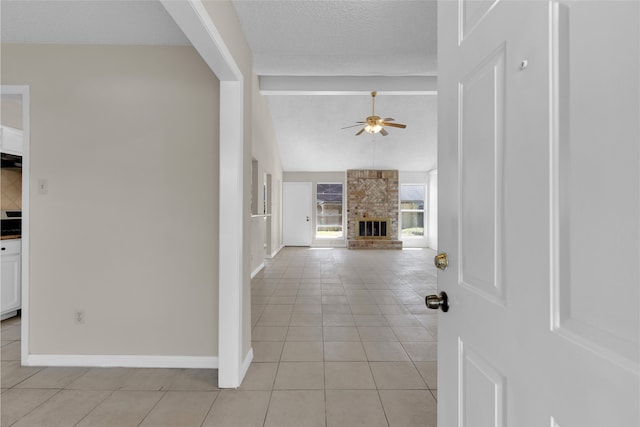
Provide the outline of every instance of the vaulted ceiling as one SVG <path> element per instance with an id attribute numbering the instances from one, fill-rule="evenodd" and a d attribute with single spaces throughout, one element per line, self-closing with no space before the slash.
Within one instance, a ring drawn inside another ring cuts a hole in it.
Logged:
<path id="1" fill-rule="evenodd" d="M 388 168 L 411 171 L 430 170 L 436 166 L 436 0 L 347 1 L 323 0 L 232 0 L 254 56 L 254 70 L 261 78 L 261 88 L 268 99 L 284 171 L 340 171 L 351 168 Z M 184 45 L 190 43 L 156 0 L 101 1 L 21 1 L 3 0 L 1 5 L 2 41 L 23 43 L 138 44 Z M 364 134 L 355 136 L 359 128 L 340 129 L 364 120 L 371 112 L 371 93 L 377 91 L 375 114 L 408 124 L 406 129 L 389 128 L 389 136 Z"/>
<path id="2" fill-rule="evenodd" d="M 435 92 L 437 30 L 436 1 L 417 0 L 365 1 L 272 1 L 234 0 L 233 2 L 254 55 L 254 69 L 259 76 L 270 76 L 269 83 L 276 81 L 278 90 L 268 90 L 267 79 L 262 79 L 261 86 L 267 95 L 273 118 L 284 169 L 289 171 L 322 170 L 340 171 L 350 168 L 390 168 L 404 170 L 429 170 L 436 166 L 437 105 Z M 364 120 L 371 112 L 371 99 L 369 92 L 377 90 L 375 114 L 408 124 L 406 129 L 390 128 L 388 136 L 364 134 L 354 136 L 360 128 L 340 129 Z M 307 76 L 304 79 L 290 76 Z"/>

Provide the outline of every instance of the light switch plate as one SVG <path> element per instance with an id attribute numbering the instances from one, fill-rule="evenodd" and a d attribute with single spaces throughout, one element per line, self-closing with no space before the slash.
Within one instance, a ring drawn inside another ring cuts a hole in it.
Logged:
<path id="1" fill-rule="evenodd" d="M 46 179 L 41 178 L 39 179 L 38 180 L 38 194 L 44 195 L 48 194 L 48 180 Z"/>

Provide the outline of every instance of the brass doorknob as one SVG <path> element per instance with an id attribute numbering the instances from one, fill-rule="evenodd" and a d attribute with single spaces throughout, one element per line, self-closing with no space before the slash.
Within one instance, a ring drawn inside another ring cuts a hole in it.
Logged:
<path id="1" fill-rule="evenodd" d="M 437 268 L 443 271 L 447 269 L 448 265 L 448 258 L 446 253 L 442 253 L 437 255 L 434 257 L 434 263 L 436 267 Z"/>
<path id="2" fill-rule="evenodd" d="M 439 307 L 443 312 L 447 312 L 449 308 L 448 302 L 448 298 L 447 293 L 443 291 L 438 295 L 430 295 L 426 296 L 425 301 L 426 305 L 429 309 L 433 309 L 437 310 Z"/>

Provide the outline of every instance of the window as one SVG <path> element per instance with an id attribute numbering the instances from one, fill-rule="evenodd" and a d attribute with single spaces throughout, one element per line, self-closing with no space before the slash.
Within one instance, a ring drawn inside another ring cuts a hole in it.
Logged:
<path id="1" fill-rule="evenodd" d="M 339 238 L 343 237 L 343 198 L 342 193 L 343 187 L 342 183 L 317 183 L 316 200 L 316 238 Z"/>
<path id="2" fill-rule="evenodd" d="M 425 201 L 425 185 L 421 184 L 400 184 L 400 202 L 401 224 L 401 238 L 420 237 L 425 237 L 424 209 Z"/>

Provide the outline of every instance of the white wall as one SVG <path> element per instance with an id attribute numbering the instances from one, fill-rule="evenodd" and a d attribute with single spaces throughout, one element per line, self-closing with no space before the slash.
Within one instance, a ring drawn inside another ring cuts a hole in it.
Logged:
<path id="1" fill-rule="evenodd" d="M 284 172 L 284 182 L 312 182 L 312 199 L 314 208 L 312 210 L 312 234 L 312 246 L 325 247 L 345 247 L 346 245 L 346 185 L 346 172 Z M 315 237 L 316 223 L 316 214 L 315 210 L 316 190 L 318 183 L 343 183 L 343 238 L 335 239 L 325 239 L 327 238 L 318 239 Z"/>
<path id="2" fill-rule="evenodd" d="M 265 179 L 265 174 L 270 174 L 272 179 L 271 204 L 271 218 L 262 216 L 252 217 L 251 252 L 252 256 L 251 263 L 251 270 L 253 274 L 263 265 L 265 256 L 270 257 L 274 256 L 282 247 L 281 216 L 281 185 L 283 174 L 272 117 L 268 106 L 266 97 L 260 94 L 258 78 L 254 74 L 253 79 L 253 118 L 252 141 L 252 158 L 258 161 L 258 171 L 257 178 L 259 182 L 257 188 L 258 192 L 257 196 L 258 212 L 262 213 L 264 197 L 263 192 L 263 183 Z M 268 225 L 271 229 L 269 246 L 271 249 L 270 253 L 265 253 L 265 243 Z"/>
<path id="3" fill-rule="evenodd" d="M 2 84 L 30 84 L 31 98 L 31 176 L 30 350 L 34 354 L 217 356 L 218 200 L 218 146 L 219 82 L 191 47 L 137 47 L 30 45 L 2 45 Z M 38 179 L 48 179 L 48 195 L 37 194 Z M 74 311 L 84 310 L 86 324 L 74 324 Z"/>

